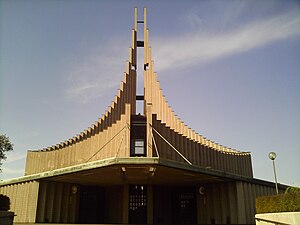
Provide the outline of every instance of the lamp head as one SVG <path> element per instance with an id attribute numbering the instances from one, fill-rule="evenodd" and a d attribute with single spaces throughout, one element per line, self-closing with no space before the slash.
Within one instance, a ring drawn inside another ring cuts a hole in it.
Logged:
<path id="1" fill-rule="evenodd" d="M 275 160 L 276 156 L 277 156 L 275 152 L 270 152 L 268 155 L 271 160 Z"/>

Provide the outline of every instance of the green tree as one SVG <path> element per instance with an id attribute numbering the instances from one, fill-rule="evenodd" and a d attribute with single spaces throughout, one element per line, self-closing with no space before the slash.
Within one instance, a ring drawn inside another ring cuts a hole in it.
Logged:
<path id="1" fill-rule="evenodd" d="M 8 137 L 6 135 L 0 134 L 0 173 L 2 170 L 1 168 L 2 164 L 2 160 L 4 160 L 8 157 L 6 157 L 6 152 L 14 150 L 13 149 L 13 145 L 10 141 Z"/>

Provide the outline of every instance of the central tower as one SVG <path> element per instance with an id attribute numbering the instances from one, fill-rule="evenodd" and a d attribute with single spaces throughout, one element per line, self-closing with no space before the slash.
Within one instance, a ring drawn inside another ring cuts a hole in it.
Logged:
<path id="1" fill-rule="evenodd" d="M 142 95 L 136 95 L 136 101 L 143 101 L 143 114 L 132 114 L 131 119 L 131 125 L 130 156 L 138 156 L 151 157 L 153 156 L 152 149 L 152 142 L 153 138 L 152 133 L 152 126 L 151 103 L 147 104 L 147 98 L 149 98 L 149 91 L 146 87 L 148 83 L 147 80 L 153 73 L 153 62 L 151 59 L 151 50 L 149 46 L 149 30 L 147 27 L 147 12 L 145 7 L 143 10 L 143 20 L 138 20 L 138 10 L 136 7 L 134 10 L 134 27 L 132 30 L 132 46 L 130 49 L 130 54 L 129 67 L 131 71 L 129 72 L 131 76 L 137 78 L 138 64 L 138 48 L 143 48 L 144 52 L 143 60 L 143 64 L 139 63 L 143 68 L 143 78 L 144 82 L 143 93 Z M 143 25 L 143 40 L 138 40 L 138 32 L 139 24 Z M 133 112 L 137 110 L 137 103 L 132 108 Z M 137 91 L 137 82 L 135 82 L 136 88 Z"/>

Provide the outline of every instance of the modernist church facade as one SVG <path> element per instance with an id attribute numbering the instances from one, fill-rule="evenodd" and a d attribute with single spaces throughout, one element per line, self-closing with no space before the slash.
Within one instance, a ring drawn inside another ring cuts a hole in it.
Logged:
<path id="1" fill-rule="evenodd" d="M 226 147 L 205 138 L 184 124 L 172 110 L 168 104 L 157 79 L 149 45 L 149 31 L 147 27 L 146 8 L 142 20 L 138 20 L 136 8 L 132 33 L 132 45 L 120 88 L 111 105 L 99 120 L 78 135 L 54 146 L 34 151 L 28 151 L 26 165 L 25 176 L 0 182 L 0 193 L 9 196 L 11 200 L 11 209 L 16 215 L 14 222 L 19 223 L 104 224 L 254 224 L 255 200 L 256 196 L 276 194 L 273 183 L 253 178 L 250 152 L 243 152 Z M 136 95 L 137 59 L 138 48 L 144 48 L 144 95 Z M 136 114 L 136 101 L 144 102 L 144 114 Z M 138 24 L 143 26 L 144 40 L 137 40 Z M 284 186 L 280 185 L 280 190 L 284 191 Z"/>

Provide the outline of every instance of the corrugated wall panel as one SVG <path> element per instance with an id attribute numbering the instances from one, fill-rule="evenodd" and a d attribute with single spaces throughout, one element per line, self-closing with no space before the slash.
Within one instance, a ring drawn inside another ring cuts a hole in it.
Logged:
<path id="1" fill-rule="evenodd" d="M 14 219 L 14 222 L 23 222 L 34 223 L 36 218 L 37 201 L 38 193 L 39 183 L 35 181 L 30 181 L 28 182 L 18 183 L 9 185 L 1 186 L 0 189 L 0 193 L 6 195 L 10 198 L 11 206 L 11 211 L 15 212 L 16 215 Z"/>

